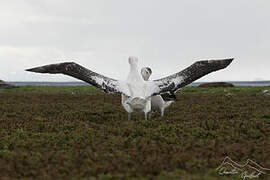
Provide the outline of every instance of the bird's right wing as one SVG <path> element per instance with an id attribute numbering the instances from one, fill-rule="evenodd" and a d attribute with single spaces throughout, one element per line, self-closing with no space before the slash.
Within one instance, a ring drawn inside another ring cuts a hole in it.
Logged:
<path id="1" fill-rule="evenodd" d="M 25 71 L 40 73 L 61 74 L 68 75 L 86 82 L 108 93 L 118 93 L 125 94 L 121 89 L 119 86 L 119 81 L 102 75 L 92 71 L 80 65 L 73 62 L 64 62 L 66 63 L 61 63 L 42 66 L 34 68 L 28 69 Z"/>
<path id="2" fill-rule="evenodd" d="M 212 72 L 222 69 L 226 68 L 233 60 L 233 58 L 228 58 L 230 59 L 209 60 L 198 61 L 193 64 L 185 69 L 179 72 L 161 79 L 155 80 L 153 81 L 154 83 L 158 88 L 157 88 L 153 91 L 152 95 L 162 94 L 163 93 L 170 92 L 172 93 L 187 85 L 200 78 Z"/>

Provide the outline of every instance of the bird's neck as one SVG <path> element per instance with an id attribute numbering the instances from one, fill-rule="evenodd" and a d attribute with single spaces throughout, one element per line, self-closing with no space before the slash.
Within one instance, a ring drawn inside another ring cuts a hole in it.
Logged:
<path id="1" fill-rule="evenodd" d="M 138 81 L 138 80 L 141 81 L 143 80 L 141 75 L 138 70 L 138 65 L 136 63 L 132 63 L 131 65 L 130 63 L 130 71 L 128 77 L 129 80 Z"/>

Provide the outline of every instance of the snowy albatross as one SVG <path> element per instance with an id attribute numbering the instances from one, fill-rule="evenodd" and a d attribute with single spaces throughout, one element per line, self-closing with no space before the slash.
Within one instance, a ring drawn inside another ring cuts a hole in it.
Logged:
<path id="1" fill-rule="evenodd" d="M 210 60 L 198 61 L 193 64 L 187 68 L 181 71 L 166 77 L 152 81 L 145 81 L 140 73 L 138 69 L 138 57 L 129 57 L 128 61 L 130 65 L 130 71 L 126 80 L 118 80 L 110 78 L 92 71 L 81 66 L 73 62 L 69 62 L 47 65 L 29 69 L 25 70 L 38 73 L 63 74 L 74 77 L 81 80 L 86 82 L 108 93 L 120 93 L 122 97 L 122 104 L 124 108 L 128 113 L 128 119 L 130 119 L 131 113 L 140 111 L 144 112 L 146 120 L 147 118 L 147 114 L 151 109 L 151 97 L 157 95 L 169 92 L 173 93 L 179 89 L 209 73 L 225 68 L 232 62 L 233 58 L 216 60 Z"/>
<path id="2" fill-rule="evenodd" d="M 176 97 L 174 93 L 172 92 L 168 93 L 164 93 L 160 95 L 152 96 L 151 99 L 151 110 L 149 114 L 150 119 L 152 114 L 153 110 L 157 110 L 160 111 L 162 117 L 164 114 L 164 112 L 167 107 L 171 105 L 170 104 L 176 101 Z M 151 68 L 147 67 L 143 67 L 141 70 L 141 74 L 144 80 L 147 81 L 148 81 L 152 73 L 152 72 Z"/>

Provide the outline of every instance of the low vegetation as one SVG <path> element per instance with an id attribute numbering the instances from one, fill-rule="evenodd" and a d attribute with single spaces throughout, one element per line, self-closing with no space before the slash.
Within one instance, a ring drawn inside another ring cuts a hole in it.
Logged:
<path id="1" fill-rule="evenodd" d="M 172 104 L 165 112 L 165 116 L 161 118 L 157 112 L 151 120 L 144 120 L 143 114 L 133 115 L 131 121 L 127 121 L 127 114 L 121 106 L 119 95 L 107 95 L 89 86 L 59 87 L 41 87 L 27 86 L 13 89 L 0 89 L 0 179 L 161 179 L 208 179 L 243 179 L 238 175 L 233 175 L 222 176 L 217 173 L 216 169 L 227 155 L 235 161 L 244 164 L 247 159 L 251 159 L 263 166 L 270 168 L 270 96 L 266 96 L 261 92 L 269 87 L 244 87 L 220 88 L 207 88 L 187 87 L 177 94 L 178 101 Z M 259 179 L 266 179 L 270 178 L 270 171 L 263 175 Z"/>
<path id="2" fill-rule="evenodd" d="M 7 88 L 5 89 L 11 88 L 15 88 L 16 86 L 11 85 L 7 83 L 2 80 L 0 80 L 0 89 L 3 88 Z"/>
<path id="3" fill-rule="evenodd" d="M 225 82 L 211 82 L 209 83 L 204 83 L 199 85 L 198 87 L 207 87 L 211 88 L 224 87 L 224 88 L 227 87 L 233 87 L 235 86 L 231 83 Z"/>

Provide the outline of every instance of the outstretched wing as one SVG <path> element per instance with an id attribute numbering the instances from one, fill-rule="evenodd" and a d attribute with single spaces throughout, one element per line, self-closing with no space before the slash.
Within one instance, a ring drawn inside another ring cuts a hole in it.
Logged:
<path id="1" fill-rule="evenodd" d="M 88 83 L 98 88 L 99 88 L 108 93 L 122 93 L 119 88 L 118 85 L 118 81 L 114 79 L 101 75 L 83 67 L 73 62 L 66 62 L 64 63 L 54 64 L 42 66 L 34 68 L 28 69 L 26 71 L 34 72 L 39 73 L 61 74 L 64 74 L 79 79 Z"/>
<path id="2" fill-rule="evenodd" d="M 156 84 L 159 88 L 160 89 L 153 93 L 153 95 L 159 94 L 167 92 L 171 92 L 172 93 L 185 86 L 202 77 L 212 72 L 222 69 L 226 68 L 233 60 L 233 58 L 229 58 L 231 59 L 210 60 L 208 60 L 198 61 L 193 64 L 187 68 L 179 72 L 161 79 L 155 80 L 154 79 L 155 86 Z"/>

